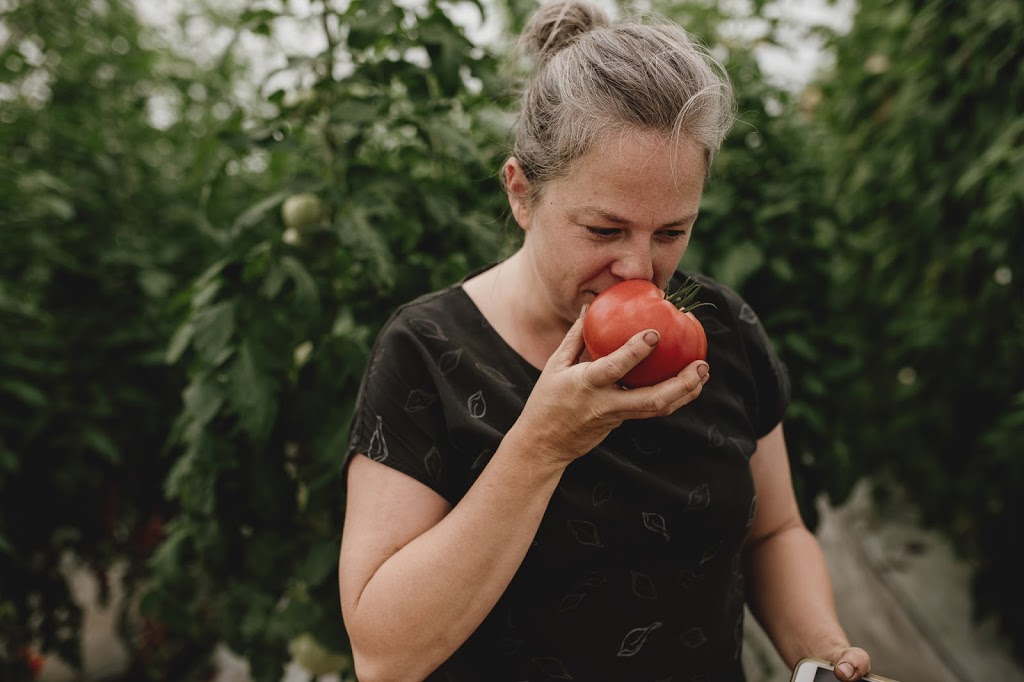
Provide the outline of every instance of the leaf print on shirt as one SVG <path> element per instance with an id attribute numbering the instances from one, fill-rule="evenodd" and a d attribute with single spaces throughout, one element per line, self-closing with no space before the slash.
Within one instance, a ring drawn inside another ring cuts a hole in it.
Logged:
<path id="1" fill-rule="evenodd" d="M 593 523 L 583 520 L 567 520 L 567 527 L 572 536 L 581 544 L 591 546 L 604 547 L 600 540 L 597 528 Z"/>
<path id="2" fill-rule="evenodd" d="M 644 526 L 649 530 L 663 535 L 666 541 L 670 540 L 670 535 L 667 529 L 666 521 L 662 515 L 652 512 L 642 512 Z"/>
<path id="3" fill-rule="evenodd" d="M 721 550 L 724 544 L 724 540 L 719 540 L 707 548 L 704 552 L 699 562 L 699 565 L 704 565 L 716 557 Z"/>
<path id="4" fill-rule="evenodd" d="M 680 586 L 685 589 L 689 589 L 697 585 L 703 581 L 705 577 L 705 573 L 691 569 L 682 569 L 680 572 Z"/>
<path id="5" fill-rule="evenodd" d="M 503 637 L 496 641 L 496 648 L 498 655 L 507 656 L 514 654 L 519 650 L 524 642 L 524 640 L 507 637 Z"/>
<path id="6" fill-rule="evenodd" d="M 711 425 L 708 429 L 707 436 L 709 445 L 713 448 L 721 447 L 725 443 L 725 438 L 721 433 L 717 425 Z"/>
<path id="7" fill-rule="evenodd" d="M 499 371 L 485 364 L 477 362 L 475 366 L 483 373 L 496 382 L 501 384 L 510 388 L 516 388 L 515 384 L 510 381 Z"/>
<path id="8" fill-rule="evenodd" d="M 705 633 L 701 627 L 693 627 L 684 632 L 680 637 L 680 641 L 686 646 L 690 648 L 697 648 L 707 643 L 708 639 Z"/>
<path id="9" fill-rule="evenodd" d="M 438 395 L 418 389 L 412 390 L 407 398 L 404 408 L 407 413 L 414 413 L 426 409 L 436 401 Z"/>
<path id="10" fill-rule="evenodd" d="M 448 340 L 440 326 L 432 320 L 424 318 L 410 319 L 410 326 L 419 334 L 424 337 L 439 340 Z"/>
<path id="11" fill-rule="evenodd" d="M 612 498 L 615 487 L 615 481 L 603 481 L 596 484 L 593 489 L 592 496 L 592 503 L 595 507 L 603 505 Z"/>
<path id="12" fill-rule="evenodd" d="M 705 509 L 710 505 L 710 487 L 705 483 L 690 491 L 688 499 L 687 509 L 691 511 L 697 511 Z"/>
<path id="13" fill-rule="evenodd" d="M 573 676 L 568 672 L 563 662 L 559 659 L 552 657 L 538 657 L 531 660 L 548 678 L 558 679 L 573 680 Z"/>
<path id="14" fill-rule="evenodd" d="M 442 354 L 438 360 L 438 366 L 442 375 L 448 375 L 455 369 L 456 369 L 460 361 L 462 353 L 462 349 L 457 349 L 453 350 L 450 350 Z"/>
<path id="15" fill-rule="evenodd" d="M 427 472 L 433 481 L 440 482 L 443 462 L 437 447 L 434 445 L 429 450 L 424 457 L 424 465 Z"/>
<path id="16" fill-rule="evenodd" d="M 631 460 L 609 452 L 607 454 L 607 458 L 624 466 L 639 472 L 644 472 L 643 468 Z"/>
<path id="17" fill-rule="evenodd" d="M 481 419 L 486 415 L 487 408 L 485 398 L 484 400 L 482 389 L 470 396 L 467 402 L 467 409 L 470 416 L 474 418 Z"/>
<path id="18" fill-rule="evenodd" d="M 482 470 L 487 464 L 494 453 L 494 449 L 483 449 L 474 460 L 471 466 L 471 470 L 474 471 Z"/>
<path id="19" fill-rule="evenodd" d="M 597 571 L 591 571 L 584 576 L 576 585 L 576 590 L 581 590 L 585 588 L 591 588 L 598 587 L 606 583 L 607 579 L 604 575 Z"/>
<path id="20" fill-rule="evenodd" d="M 757 504 L 757 496 L 755 495 L 751 500 L 746 528 L 749 528 L 753 526 L 756 514 Z"/>
<path id="21" fill-rule="evenodd" d="M 635 437 L 632 440 L 632 445 L 639 454 L 649 456 L 660 454 L 662 450 L 661 446 L 656 441 L 645 441 Z"/>
<path id="22" fill-rule="evenodd" d="M 646 642 L 650 634 L 662 626 L 661 622 L 656 621 L 647 626 L 635 628 L 629 631 L 624 638 L 620 646 L 617 656 L 622 657 L 628 657 L 633 656 L 639 652 Z"/>
<path id="23" fill-rule="evenodd" d="M 656 587 L 651 577 L 646 574 L 631 569 L 630 571 L 632 582 L 632 590 L 635 595 L 642 599 L 654 600 L 658 599 Z"/>
<path id="24" fill-rule="evenodd" d="M 370 439 L 366 455 L 375 461 L 382 462 L 388 457 L 388 447 L 383 432 L 382 416 L 376 416 L 377 423 Z"/>
<path id="25" fill-rule="evenodd" d="M 738 453 L 744 457 L 749 459 L 755 449 L 754 443 L 749 439 L 738 437 L 729 437 L 728 440 L 732 446 L 736 449 Z"/>
<path id="26" fill-rule="evenodd" d="M 573 592 L 564 596 L 561 601 L 557 610 L 560 613 L 565 613 L 576 609 L 586 597 L 586 593 L 580 592 Z"/>
<path id="27" fill-rule="evenodd" d="M 738 314 L 739 319 L 751 325 L 757 324 L 758 320 L 756 313 L 749 304 L 744 303 L 741 308 L 739 315 Z"/>

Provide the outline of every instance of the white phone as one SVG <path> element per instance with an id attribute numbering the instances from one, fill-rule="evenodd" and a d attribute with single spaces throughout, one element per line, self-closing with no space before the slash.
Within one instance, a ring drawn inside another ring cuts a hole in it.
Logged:
<path id="1" fill-rule="evenodd" d="M 834 673 L 834 667 L 826 661 L 812 658 L 804 658 L 797 663 L 790 682 L 839 682 Z M 890 678 L 880 676 L 874 673 L 870 673 L 860 678 L 864 682 L 898 682 Z"/>

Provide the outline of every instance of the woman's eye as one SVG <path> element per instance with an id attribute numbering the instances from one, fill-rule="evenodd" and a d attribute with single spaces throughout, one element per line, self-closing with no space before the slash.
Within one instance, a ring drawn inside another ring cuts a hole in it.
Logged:
<path id="1" fill-rule="evenodd" d="M 615 236 L 621 231 L 616 228 L 606 228 L 586 227 L 587 231 L 592 234 L 597 236 L 606 237 L 610 237 Z"/>
<path id="2" fill-rule="evenodd" d="M 685 230 L 666 230 L 659 233 L 663 238 L 670 241 L 678 239 L 683 237 L 687 234 Z"/>

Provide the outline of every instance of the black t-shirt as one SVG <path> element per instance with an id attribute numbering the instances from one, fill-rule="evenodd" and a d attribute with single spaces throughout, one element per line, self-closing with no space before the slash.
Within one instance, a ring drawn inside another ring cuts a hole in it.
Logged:
<path id="1" fill-rule="evenodd" d="M 779 423 L 789 400 L 789 380 L 753 310 L 736 293 L 706 277 L 692 276 L 704 286 L 698 299 L 715 304 L 694 311 L 706 330 L 711 378 L 697 400 L 667 417 L 623 422 L 595 449 L 566 467 L 531 547 L 507 590 L 477 631 L 429 680 L 510 682 L 558 679 L 584 681 L 736 681 L 744 679 L 740 661 L 745 596 L 740 555 L 756 506 L 749 461 L 758 440 Z M 540 374 L 495 332 L 459 284 L 402 305 L 379 334 L 360 390 L 346 459 L 359 452 L 415 478 L 455 505 L 474 482 L 518 416 Z"/>

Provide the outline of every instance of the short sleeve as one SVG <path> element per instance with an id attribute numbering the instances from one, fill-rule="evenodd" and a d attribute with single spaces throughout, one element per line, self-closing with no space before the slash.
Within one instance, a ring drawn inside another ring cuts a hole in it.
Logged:
<path id="1" fill-rule="evenodd" d="M 788 369 L 777 354 L 767 334 L 755 312 L 748 304 L 743 303 L 739 317 L 740 323 L 739 327 L 745 335 L 745 343 L 757 392 L 756 405 L 753 421 L 758 439 L 765 436 L 781 422 L 791 399 L 791 388 Z"/>
<path id="2" fill-rule="evenodd" d="M 345 466 L 355 454 L 362 454 L 404 473 L 421 482 L 451 501 L 458 498 L 450 469 L 445 464 L 451 450 L 445 416 L 436 381 L 421 334 L 416 333 L 400 310 L 382 329 L 375 342 L 369 363 L 363 377 L 354 410 L 345 459 Z"/>
<path id="3" fill-rule="evenodd" d="M 766 435 L 781 422 L 791 400 L 791 388 L 788 370 L 776 352 L 756 312 L 737 292 L 705 276 L 692 276 L 707 289 L 701 298 L 725 309 L 708 313 L 712 318 L 716 317 L 738 337 L 737 352 L 741 354 L 749 376 L 750 384 L 743 398 L 747 406 L 748 416 L 757 439 Z"/>

